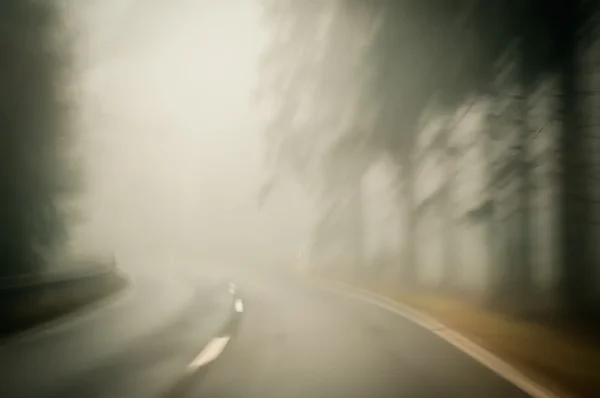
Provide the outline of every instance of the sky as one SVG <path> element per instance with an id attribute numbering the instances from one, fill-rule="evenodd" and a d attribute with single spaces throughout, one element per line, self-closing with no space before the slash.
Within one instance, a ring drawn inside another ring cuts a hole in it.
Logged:
<path id="1" fill-rule="evenodd" d="M 85 164 L 86 192 L 80 200 L 85 221 L 73 231 L 73 247 L 81 251 L 112 251 L 122 258 L 125 267 L 136 266 L 147 258 L 169 258 L 174 255 L 182 262 L 203 259 L 213 261 L 288 262 L 306 241 L 313 211 L 302 190 L 290 183 L 280 186 L 260 213 L 257 209 L 257 193 L 268 172 L 263 163 L 262 116 L 254 105 L 254 92 L 259 81 L 258 63 L 267 39 L 260 22 L 260 8 L 255 1 L 114 1 L 95 1 L 71 3 L 66 14 L 75 34 L 76 70 L 72 77 L 77 93 L 77 136 Z"/>

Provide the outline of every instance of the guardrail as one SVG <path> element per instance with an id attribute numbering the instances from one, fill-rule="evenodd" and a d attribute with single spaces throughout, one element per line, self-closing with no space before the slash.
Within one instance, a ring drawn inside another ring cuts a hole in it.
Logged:
<path id="1" fill-rule="evenodd" d="M 0 278 L 0 292 L 10 290 L 15 290 L 27 288 L 32 288 L 45 285 L 79 280 L 97 277 L 116 271 L 116 265 L 113 259 L 111 263 L 100 260 L 79 260 L 79 266 L 68 269 L 64 269 L 56 271 L 17 275 L 8 277 Z"/>
<path id="2" fill-rule="evenodd" d="M 117 269 L 113 258 L 112 262 L 94 259 L 83 259 L 77 261 L 78 266 L 58 271 L 45 273 L 20 275 L 12 277 L 0 278 L 0 336 L 6 336 L 38 325 L 73 312 L 105 297 L 119 290 L 126 285 L 126 280 Z"/>

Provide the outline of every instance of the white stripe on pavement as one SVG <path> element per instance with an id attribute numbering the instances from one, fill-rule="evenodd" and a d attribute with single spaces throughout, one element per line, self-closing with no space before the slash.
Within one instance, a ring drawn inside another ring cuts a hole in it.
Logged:
<path id="1" fill-rule="evenodd" d="M 244 311 L 243 301 L 242 300 L 238 298 L 239 299 L 236 299 L 234 304 L 236 312 L 240 313 Z"/>
<path id="2" fill-rule="evenodd" d="M 534 398 L 566 398 L 565 394 L 558 395 L 534 381 L 517 369 L 490 352 L 455 331 L 451 330 L 427 315 L 409 307 L 393 301 L 377 294 L 359 289 L 339 282 L 325 283 L 328 288 L 353 298 L 368 302 L 409 320 L 434 333 L 443 339 L 522 390 Z"/>
<path id="3" fill-rule="evenodd" d="M 188 371 L 195 371 L 201 367 L 215 360 L 223 351 L 227 345 L 230 339 L 230 336 L 223 337 L 218 337 L 211 340 L 211 341 L 198 355 L 188 366 Z"/>
<path id="4" fill-rule="evenodd" d="M 230 294 L 235 294 L 236 292 L 236 288 L 235 284 L 230 282 L 229 285 L 228 290 Z"/>

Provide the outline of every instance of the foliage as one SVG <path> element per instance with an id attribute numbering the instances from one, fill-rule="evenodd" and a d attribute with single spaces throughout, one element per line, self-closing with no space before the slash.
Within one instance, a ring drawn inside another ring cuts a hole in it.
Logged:
<path id="1" fill-rule="evenodd" d="M 555 77 L 559 82 L 560 100 L 554 112 L 561 120 L 558 143 L 559 155 L 556 160 L 562 173 L 558 182 L 561 191 L 560 206 L 556 209 L 564 237 L 560 243 L 563 250 L 561 283 L 566 287 L 564 301 L 579 301 L 575 287 L 591 271 L 580 254 L 588 251 L 589 233 L 588 209 L 574 194 L 584 195 L 585 187 L 579 175 L 587 175 L 581 160 L 585 155 L 585 142 L 579 120 L 579 76 L 578 61 L 581 51 L 592 42 L 600 2 L 596 0 L 515 0 L 399 1 L 390 0 L 377 2 L 357 1 L 320 3 L 308 2 L 272 2 L 277 18 L 267 17 L 271 24 L 276 21 L 277 41 L 266 58 L 271 67 L 262 72 L 267 77 L 286 75 L 277 84 L 265 83 L 270 96 L 279 105 L 267 134 L 272 152 L 287 164 L 296 176 L 310 183 L 321 181 L 315 188 L 329 198 L 350 193 L 346 189 L 359 189 L 356 184 L 373 161 L 383 156 L 393 159 L 401 170 L 398 181 L 404 212 L 404 278 L 409 281 L 414 277 L 417 216 L 416 182 L 419 165 L 415 155 L 423 121 L 432 110 L 450 115 L 473 99 L 496 104 L 501 102 L 500 93 L 514 91 L 514 87 L 507 87 L 500 77 L 508 65 L 516 65 L 517 96 L 504 102 L 513 105 L 530 98 L 542 84 Z M 530 170 L 520 166 L 530 163 L 526 146 L 531 133 L 525 123 L 519 130 L 521 150 L 512 154 L 502 167 L 490 163 L 488 190 L 497 191 L 497 186 L 519 178 L 527 189 Z M 490 193 L 478 210 L 466 213 L 470 217 L 494 219 L 495 199 Z M 524 242 L 528 239 L 531 214 L 522 210 L 520 222 Z M 528 208 L 531 194 L 524 188 L 520 197 L 522 209 Z M 495 142 L 502 138 L 495 134 L 503 130 L 492 127 L 481 133 L 493 133 Z M 528 272 L 515 272 L 510 283 L 517 283 Z M 441 134 L 450 134 L 454 127 L 446 125 Z M 345 217 L 354 217 L 358 209 L 353 209 Z"/>
<path id="2" fill-rule="evenodd" d="M 77 173 L 65 159 L 65 152 L 69 150 L 71 139 L 67 121 L 68 115 L 68 98 L 64 89 L 70 60 L 66 50 L 70 44 L 65 33 L 61 28 L 59 10 L 48 2 L 13 0 L 6 0 L 0 7 L 0 50 L 2 54 L 0 65 L 0 149 L 3 166 L 0 172 L 0 185 L 2 189 L 2 203 L 0 207 L 0 255 L 4 274 L 24 273 L 39 270 L 45 256 L 50 254 L 64 238 L 66 233 L 65 217 L 61 203 L 65 195 L 78 188 Z"/>

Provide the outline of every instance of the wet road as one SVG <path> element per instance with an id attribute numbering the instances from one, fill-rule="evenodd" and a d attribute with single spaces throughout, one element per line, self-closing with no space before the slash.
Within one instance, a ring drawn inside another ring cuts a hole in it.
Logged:
<path id="1" fill-rule="evenodd" d="M 0 348 L 0 396 L 20 398 L 79 397 L 243 398 L 368 397 L 456 397 L 519 398 L 527 395 L 434 334 L 382 308 L 343 294 L 287 277 L 260 276 L 239 272 L 209 282 L 205 276 L 170 282 L 140 283 L 133 299 L 116 308 L 52 333 Z M 235 333 L 221 356 L 194 376 L 183 378 L 188 366 L 222 326 L 232 302 L 225 279 L 236 282 L 238 295 L 243 299 L 243 312 Z M 116 338 L 130 337 L 119 345 Z"/>
<path id="2" fill-rule="evenodd" d="M 297 281 L 240 276 L 236 282 L 244 299 L 245 311 L 237 334 L 221 357 L 189 391 L 186 397 L 228 398 L 357 397 L 417 397 L 421 398 L 458 397 L 515 398 L 529 396 L 438 337 L 405 319 L 374 305 Z"/>
<path id="3" fill-rule="evenodd" d="M 39 332 L 29 333 L 0 345 L 0 398 L 96 397 L 148 397 L 159 396 L 180 378 L 190 359 L 210 340 L 229 312 L 231 303 L 226 280 L 206 273 L 178 272 L 133 275 L 132 287 L 106 306 L 69 321 Z"/>

